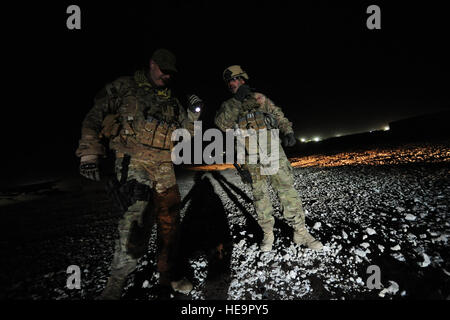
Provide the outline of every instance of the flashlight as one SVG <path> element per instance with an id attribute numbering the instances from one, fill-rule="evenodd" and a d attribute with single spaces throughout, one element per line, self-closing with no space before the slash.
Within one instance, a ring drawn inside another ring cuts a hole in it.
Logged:
<path id="1" fill-rule="evenodd" d="M 203 101 L 197 96 L 193 94 L 188 96 L 189 107 L 192 112 L 198 113 L 200 112 L 203 105 Z"/>

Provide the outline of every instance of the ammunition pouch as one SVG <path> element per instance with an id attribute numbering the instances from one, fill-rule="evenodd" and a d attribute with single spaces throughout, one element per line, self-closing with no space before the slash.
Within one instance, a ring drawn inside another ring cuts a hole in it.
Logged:
<path id="1" fill-rule="evenodd" d="M 173 146 L 171 139 L 172 134 L 177 127 L 173 124 L 162 121 L 150 116 L 149 115 L 143 125 L 143 128 L 138 128 L 141 130 L 136 130 L 136 137 L 139 142 L 145 145 L 156 148 L 166 150 L 171 150 Z"/>
<path id="2" fill-rule="evenodd" d="M 246 130 L 251 129 L 258 130 L 263 129 L 267 129 L 267 126 L 265 120 L 264 113 L 263 113 L 259 111 L 255 111 L 257 112 L 252 112 L 248 113 L 244 116 L 239 118 L 238 121 L 238 125 L 240 129 L 244 129 Z"/>

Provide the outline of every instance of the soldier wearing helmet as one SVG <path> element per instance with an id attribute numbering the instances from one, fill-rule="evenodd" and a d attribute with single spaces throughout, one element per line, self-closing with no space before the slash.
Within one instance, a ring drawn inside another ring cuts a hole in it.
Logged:
<path id="1" fill-rule="evenodd" d="M 261 163 L 252 164 L 247 161 L 242 167 L 250 176 L 249 182 L 253 191 L 254 204 L 257 215 L 257 220 L 263 231 L 264 237 L 260 246 L 261 251 L 271 251 L 274 240 L 273 228 L 274 224 L 273 210 L 269 195 L 268 187 L 269 182 L 277 193 L 279 197 L 284 216 L 294 231 L 293 239 L 296 244 L 300 244 L 315 250 L 321 250 L 323 246 L 321 242 L 315 239 L 307 230 L 305 226 L 305 216 L 301 200 L 298 193 L 294 187 L 293 169 L 284 152 L 280 143 L 279 145 L 279 169 L 275 174 L 265 175 L 261 173 Z M 281 109 L 262 93 L 254 92 L 248 85 L 249 75 L 238 65 L 234 65 L 224 69 L 223 78 L 229 90 L 233 96 L 222 104 L 215 117 L 215 124 L 223 131 L 230 129 L 244 129 L 253 128 L 259 130 L 279 129 L 284 136 L 282 144 L 286 147 L 294 146 L 296 142 L 291 123 L 284 115 Z M 258 117 L 263 117 L 262 121 L 258 121 Z"/>
<path id="2" fill-rule="evenodd" d="M 169 292 L 170 286 L 175 290 L 188 293 L 192 288 L 192 284 L 177 273 L 173 261 L 176 255 L 178 225 L 179 219 L 180 196 L 171 159 L 172 133 L 176 128 L 184 127 L 194 134 L 194 121 L 199 118 L 201 101 L 197 96 L 190 96 L 188 108 L 182 107 L 178 99 L 173 96 L 167 85 L 176 70 L 174 54 L 165 49 L 158 49 L 153 53 L 148 70 L 139 70 L 132 76 L 121 77 L 105 86 L 96 96 L 94 106 L 87 114 L 82 124 L 81 139 L 76 154 L 80 159 L 80 173 L 87 178 L 94 180 L 100 180 L 99 161 L 106 156 L 105 143 L 115 153 L 115 177 L 112 183 L 111 193 L 124 212 L 118 226 L 119 234 L 111 267 L 111 275 L 100 298 L 107 299 L 119 299 L 127 277 L 136 267 L 137 261 L 146 251 L 152 228 L 149 210 L 154 210 L 158 233 L 158 246 L 157 269 L 160 275 L 159 280 L 164 292 Z"/>

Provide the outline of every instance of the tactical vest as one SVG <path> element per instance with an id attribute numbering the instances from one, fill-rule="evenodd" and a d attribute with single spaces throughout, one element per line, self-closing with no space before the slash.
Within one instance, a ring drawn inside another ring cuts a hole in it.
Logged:
<path id="1" fill-rule="evenodd" d="M 159 91 L 150 89 L 150 93 L 143 96 L 146 98 L 144 103 L 147 102 L 146 108 L 144 111 L 145 121 L 142 130 L 137 130 L 137 138 L 140 143 L 152 147 L 165 150 L 169 150 L 173 147 L 171 139 L 172 134 L 176 128 L 181 126 L 178 122 L 179 112 L 179 107 L 176 100 L 170 96 L 170 92 L 166 90 Z M 141 97 L 141 92 L 137 94 Z"/>
<path id="2" fill-rule="evenodd" d="M 172 134 L 177 127 L 175 124 L 171 124 L 155 118 L 151 116 L 148 116 L 145 122 L 142 130 L 137 130 L 136 136 L 138 141 L 144 145 L 164 150 L 170 150 L 173 146 L 171 139 Z"/>
<path id="3" fill-rule="evenodd" d="M 181 125 L 178 122 L 180 109 L 177 100 L 171 96 L 170 90 L 167 89 L 161 90 L 152 87 L 142 73 L 137 72 L 134 78 L 135 84 L 130 87 L 126 93 L 119 94 L 113 86 L 107 86 L 107 92 L 118 99 L 119 111 L 119 115 L 111 115 L 105 118 L 104 124 L 104 128 L 109 134 L 112 139 L 116 141 L 119 139 L 121 144 L 131 147 L 138 144 L 163 150 L 170 150 L 173 146 L 171 139 L 173 131 Z M 117 123 L 120 123 L 120 129 L 117 128 Z M 117 143 L 114 143 L 115 147 L 117 150 Z M 116 120 L 116 125 L 111 125 Z M 105 129 L 110 127 L 109 131 Z"/>
<path id="4" fill-rule="evenodd" d="M 254 97 L 250 97 L 243 102 L 241 106 L 241 110 L 239 114 L 238 123 L 238 128 L 246 130 L 251 129 L 258 130 L 263 129 L 267 129 L 267 124 L 266 126 L 264 114 L 260 111 L 256 111 L 261 107 Z"/>
<path id="5" fill-rule="evenodd" d="M 258 111 L 247 113 L 243 116 L 239 117 L 238 122 L 238 127 L 241 129 L 252 129 L 257 130 L 262 129 L 266 129 L 267 127 L 265 122 L 263 113 L 259 111 Z"/>
<path id="6" fill-rule="evenodd" d="M 245 137 L 244 143 L 246 154 L 246 163 L 248 163 L 248 156 L 253 155 L 257 155 L 259 163 L 261 155 L 258 148 L 262 147 L 264 143 L 266 146 L 265 150 L 269 155 L 271 152 L 271 144 L 272 138 L 270 129 L 278 129 L 277 122 L 273 115 L 268 114 L 261 111 L 261 106 L 254 97 L 250 97 L 242 102 L 239 113 L 237 123 L 238 129 L 246 130 L 246 137 L 255 136 L 257 144 L 257 149 L 250 148 L 250 139 Z M 267 140 L 261 140 L 262 135 L 260 130 L 265 130 Z"/>

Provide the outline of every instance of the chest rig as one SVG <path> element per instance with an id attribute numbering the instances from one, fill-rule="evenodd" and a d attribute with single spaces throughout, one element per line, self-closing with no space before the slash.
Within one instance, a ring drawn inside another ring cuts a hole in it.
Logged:
<path id="1" fill-rule="evenodd" d="M 277 126 L 276 121 L 273 116 L 262 111 L 260 103 L 256 99 L 255 97 L 251 96 L 242 102 L 238 116 L 237 125 L 239 133 L 245 140 L 236 142 L 239 144 L 243 143 L 246 153 L 246 164 L 259 163 L 265 163 L 267 156 L 271 155 L 272 143 L 271 129 L 275 129 Z M 251 141 L 256 144 L 251 145 Z"/>
<path id="2" fill-rule="evenodd" d="M 173 132 L 179 125 L 178 120 L 180 111 L 177 100 L 172 96 L 169 89 L 162 89 L 154 88 L 149 82 L 143 71 L 137 71 L 134 77 L 135 83 L 122 97 L 119 117 L 122 119 L 121 141 L 126 145 L 140 144 L 146 146 L 163 150 L 169 150 L 173 147 L 171 137 Z"/>
<path id="3" fill-rule="evenodd" d="M 256 130 L 267 129 L 267 126 L 265 122 L 264 114 L 259 110 L 260 106 L 254 97 L 250 97 L 242 102 L 241 109 L 239 113 L 238 121 L 238 125 L 239 129 L 246 130 L 252 129 Z"/>
<path id="4" fill-rule="evenodd" d="M 167 150 L 171 149 L 172 145 L 171 137 L 174 130 L 180 126 L 178 122 L 179 114 L 179 108 L 177 102 L 170 94 L 169 90 L 163 90 L 153 89 L 145 90 L 145 88 L 138 88 L 138 92 L 137 96 L 144 107 L 143 109 L 144 121 L 142 130 L 138 130 L 137 135 L 139 142 L 150 147 Z"/>

